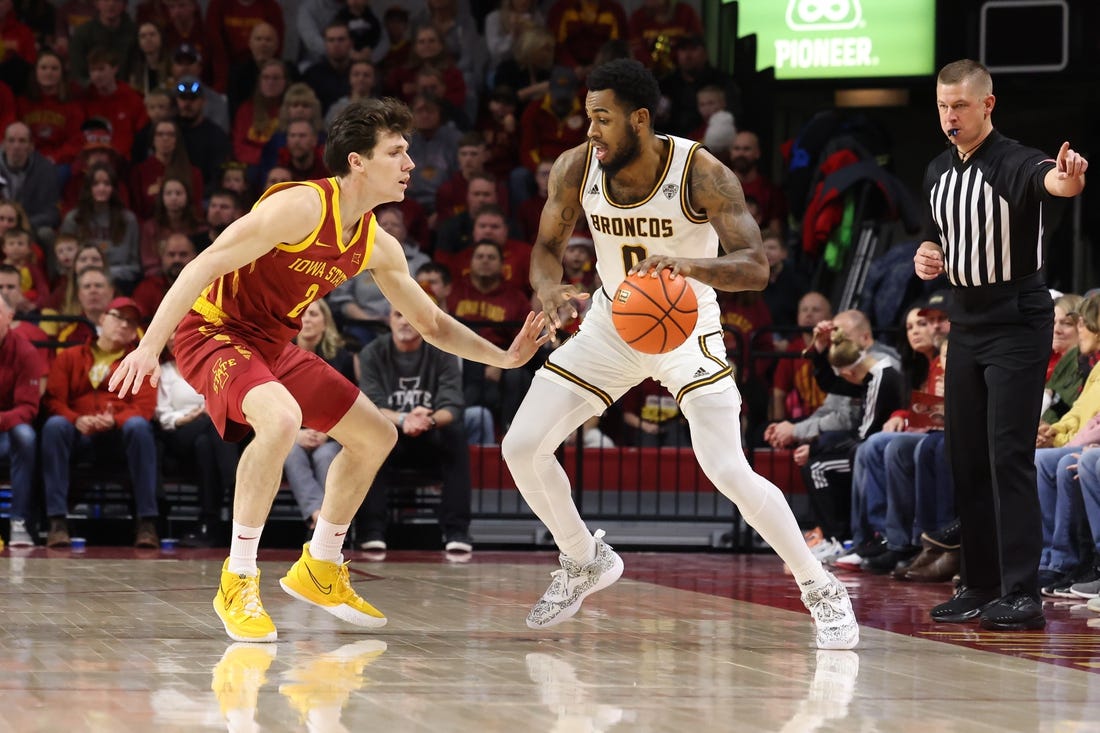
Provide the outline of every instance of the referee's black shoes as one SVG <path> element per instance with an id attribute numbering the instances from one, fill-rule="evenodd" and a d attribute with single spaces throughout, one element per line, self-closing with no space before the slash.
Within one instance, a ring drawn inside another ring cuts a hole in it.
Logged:
<path id="1" fill-rule="evenodd" d="M 930 613 L 933 621 L 941 623 L 964 623 L 977 619 L 985 609 L 997 603 L 999 599 L 998 591 L 991 589 L 979 589 L 960 586 L 952 599 L 933 608 Z"/>
<path id="2" fill-rule="evenodd" d="M 980 627 L 987 630 L 1002 631 L 1035 630 L 1044 628 L 1046 623 L 1041 604 L 1037 599 L 1022 591 L 1014 591 L 984 609 L 981 613 Z"/>

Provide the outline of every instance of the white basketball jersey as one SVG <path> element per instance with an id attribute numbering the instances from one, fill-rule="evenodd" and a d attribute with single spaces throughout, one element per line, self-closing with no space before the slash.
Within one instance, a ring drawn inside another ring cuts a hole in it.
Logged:
<path id="1" fill-rule="evenodd" d="M 610 198 L 605 177 L 589 146 L 585 175 L 581 189 L 581 201 L 595 245 L 597 270 L 606 292 L 611 295 L 633 265 L 654 253 L 690 258 L 710 258 L 718 256 L 719 240 L 706 215 L 693 211 L 688 198 L 687 176 L 692 157 L 701 144 L 686 139 L 658 134 L 658 139 L 668 139 L 670 150 L 663 174 L 647 197 L 635 204 L 618 204 Z M 689 279 L 701 305 L 717 301 L 712 288 L 697 281 Z"/>

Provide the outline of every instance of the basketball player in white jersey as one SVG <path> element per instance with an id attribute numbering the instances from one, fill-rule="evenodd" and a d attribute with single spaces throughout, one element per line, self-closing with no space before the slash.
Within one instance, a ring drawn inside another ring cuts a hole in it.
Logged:
<path id="1" fill-rule="evenodd" d="M 614 288 L 630 271 L 654 275 L 667 267 L 674 276 L 687 277 L 699 300 L 699 321 L 690 339 L 665 355 L 644 355 L 625 344 L 612 325 L 607 291 L 598 289 L 578 333 L 552 353 L 534 380 L 502 444 L 503 454 L 525 500 L 551 532 L 559 548 L 561 569 L 526 619 L 530 628 L 551 627 L 575 615 L 585 597 L 614 583 L 624 570 L 622 560 L 602 539 L 602 530 L 592 536 L 578 512 L 565 473 L 553 455 L 559 444 L 589 418 L 600 413 L 646 376 L 654 376 L 675 396 L 691 427 L 693 448 L 706 475 L 789 566 L 815 623 L 819 648 L 848 649 L 858 644 L 858 627 L 846 590 L 811 554 L 780 489 L 752 471 L 740 443 L 739 420 L 741 401 L 725 352 L 714 288 L 731 291 L 762 290 L 769 278 L 759 228 L 747 209 L 742 189 L 734 173 L 692 141 L 653 133 L 651 117 L 660 97 L 657 81 L 635 60 L 615 60 L 593 70 L 587 79 L 588 143 L 567 151 L 555 161 L 531 261 L 531 283 L 554 329 L 560 326 L 562 312 L 576 317 L 575 301 L 589 297 L 573 285 L 562 284 L 561 257 L 583 207 L 595 243 L 598 272 L 605 288 Z"/>

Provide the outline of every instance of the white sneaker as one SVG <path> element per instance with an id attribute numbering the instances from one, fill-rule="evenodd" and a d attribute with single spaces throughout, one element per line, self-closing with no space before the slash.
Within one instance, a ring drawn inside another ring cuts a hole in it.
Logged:
<path id="1" fill-rule="evenodd" d="M 857 552 L 851 552 L 839 556 L 829 561 L 829 564 L 838 567 L 845 569 L 860 569 L 863 559 Z"/>
<path id="2" fill-rule="evenodd" d="M 833 537 L 829 539 L 820 541 L 815 544 L 809 546 L 810 551 L 819 562 L 826 563 L 844 554 L 843 545 Z"/>
<path id="3" fill-rule="evenodd" d="M 527 616 L 526 623 L 528 627 L 535 629 L 551 627 L 569 619 L 578 611 L 584 598 L 613 584 L 623 573 L 623 561 L 602 539 L 604 531 L 599 529 L 594 535 L 596 543 L 596 556 L 592 561 L 582 566 L 562 554 L 558 557 L 562 568 L 552 573 L 552 583 Z"/>
<path id="4" fill-rule="evenodd" d="M 12 518 L 10 522 L 10 538 L 8 544 L 12 547 L 33 547 L 35 544 L 32 537 L 26 529 L 25 520 Z"/>
<path id="5" fill-rule="evenodd" d="M 801 594 L 801 600 L 813 617 L 816 627 L 817 643 L 818 649 L 850 649 L 856 646 L 859 640 L 859 629 L 846 588 L 831 573 L 826 573 L 830 582 L 822 586 L 818 586 Z"/>

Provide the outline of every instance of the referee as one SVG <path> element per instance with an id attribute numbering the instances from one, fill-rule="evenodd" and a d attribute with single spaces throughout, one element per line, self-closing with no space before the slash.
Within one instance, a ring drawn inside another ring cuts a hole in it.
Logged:
<path id="1" fill-rule="evenodd" d="M 923 240 L 914 258 L 916 274 L 927 281 L 945 272 L 953 288 L 952 329 L 945 387 L 945 443 L 956 488 L 957 511 L 962 523 L 961 583 L 953 599 L 931 609 L 934 621 L 959 623 L 979 619 L 982 628 L 996 630 L 1038 629 L 1045 626 L 1037 580 L 1042 541 L 1034 462 L 1034 450 L 1046 370 L 1052 342 L 1053 306 L 1044 282 L 1043 213 L 1049 196 L 1072 197 L 1084 190 L 1087 161 L 1064 142 L 1055 160 L 995 131 L 991 118 L 995 103 L 989 71 L 977 61 L 962 60 L 947 65 L 938 73 L 936 90 L 940 124 L 951 146 L 928 165 L 923 188 L 929 202 Z"/>

